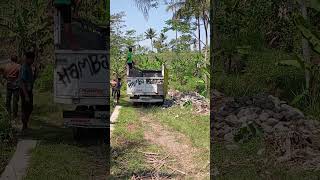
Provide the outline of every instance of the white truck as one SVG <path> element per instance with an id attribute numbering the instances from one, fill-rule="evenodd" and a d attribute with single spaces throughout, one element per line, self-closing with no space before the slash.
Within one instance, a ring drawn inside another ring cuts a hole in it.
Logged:
<path id="1" fill-rule="evenodd" d="M 127 94 L 132 102 L 137 103 L 163 103 L 165 99 L 167 93 L 168 79 L 168 74 L 165 65 L 162 65 L 162 70 L 141 70 L 137 68 L 129 69 L 128 67 L 127 72 Z"/>
<path id="2" fill-rule="evenodd" d="M 79 50 L 72 50 L 67 46 L 66 39 L 63 34 L 61 18 L 60 17 L 60 13 L 56 11 L 54 23 L 55 23 L 54 37 L 55 43 L 55 57 L 54 80 L 54 99 L 55 103 L 60 103 L 71 107 L 63 111 L 63 118 L 65 127 L 73 128 L 74 138 L 79 139 L 84 131 L 94 128 L 100 132 L 103 138 L 107 134 L 106 130 L 108 129 L 110 124 L 109 119 L 110 114 L 109 99 L 109 55 L 106 47 L 107 43 L 106 29 L 97 27 L 91 23 L 81 21 L 80 23 L 74 22 L 72 24 L 74 31 L 73 31 L 75 38 L 79 44 L 80 48 Z M 91 30 L 95 28 L 95 32 Z"/>

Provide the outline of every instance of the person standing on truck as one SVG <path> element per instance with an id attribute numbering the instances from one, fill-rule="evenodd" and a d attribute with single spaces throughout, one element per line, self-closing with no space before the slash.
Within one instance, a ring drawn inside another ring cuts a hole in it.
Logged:
<path id="1" fill-rule="evenodd" d="M 132 59 L 132 47 L 129 47 L 129 51 L 127 57 L 127 63 L 129 67 L 129 69 L 132 69 L 133 67 L 133 63 L 134 63 Z"/>
<path id="2" fill-rule="evenodd" d="M 81 0 L 54 0 L 54 5 L 60 12 L 63 19 L 64 27 L 64 33 L 67 38 L 68 38 L 69 44 L 71 49 L 77 49 L 79 48 L 77 44 L 75 43 L 75 39 L 72 31 L 72 27 L 71 23 L 72 19 L 72 6 L 76 7 L 74 8 L 76 11 L 76 8 L 78 5 L 80 1 Z M 74 10 L 74 14 L 77 15 L 77 12 L 75 11 Z"/>
<path id="3" fill-rule="evenodd" d="M 121 77 L 120 79 L 119 77 L 116 85 L 116 89 L 117 103 L 118 105 L 120 97 L 121 93 L 120 93 L 122 85 L 121 81 Z"/>
<path id="4" fill-rule="evenodd" d="M 32 65 L 34 62 L 35 56 L 34 52 L 26 52 L 25 55 L 25 61 L 21 67 L 20 76 L 20 84 L 21 92 L 20 90 L 21 102 L 21 118 L 23 125 L 22 130 L 24 130 L 28 128 L 28 124 L 31 114 L 33 110 L 33 94 L 34 78 L 35 80 L 34 74 L 32 69 Z"/>
<path id="5" fill-rule="evenodd" d="M 19 86 L 18 79 L 19 81 L 20 64 L 17 63 L 18 59 L 17 56 L 12 56 L 11 58 L 11 62 L 4 67 L 3 74 L 7 82 L 6 85 L 6 107 L 9 114 L 10 118 L 16 119 L 17 117 L 18 112 L 19 92 Z M 12 102 L 12 107 L 11 104 L 11 100 Z"/>

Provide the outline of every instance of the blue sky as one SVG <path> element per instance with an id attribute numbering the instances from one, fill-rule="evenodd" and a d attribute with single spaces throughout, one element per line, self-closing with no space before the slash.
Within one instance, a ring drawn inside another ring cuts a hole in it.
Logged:
<path id="1" fill-rule="evenodd" d="M 148 19 L 145 19 L 142 12 L 138 9 L 136 5 L 134 0 L 111 0 L 110 8 L 111 10 L 111 14 L 122 12 L 125 12 L 126 16 L 124 19 L 128 30 L 134 29 L 138 34 L 144 34 L 144 33 L 148 28 L 152 28 L 156 30 L 158 35 L 161 32 L 162 28 L 166 26 L 164 21 L 171 19 L 172 15 L 172 13 L 168 12 L 166 12 L 166 6 L 163 1 L 159 4 L 158 8 L 150 10 Z M 170 31 L 165 34 L 168 36 L 168 41 L 171 39 L 175 38 L 175 33 L 171 31 Z M 150 40 L 144 40 L 144 41 L 140 43 L 140 45 L 149 47 L 150 49 Z M 205 35 L 203 31 L 202 36 L 202 38 L 201 38 L 204 42 L 204 37 Z"/>

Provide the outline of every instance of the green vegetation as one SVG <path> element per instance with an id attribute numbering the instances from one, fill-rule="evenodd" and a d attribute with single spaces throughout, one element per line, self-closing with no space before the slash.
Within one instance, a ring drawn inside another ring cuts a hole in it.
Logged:
<path id="1" fill-rule="evenodd" d="M 313 43 L 316 41 L 310 33 L 308 34 L 306 28 L 311 28 L 313 33 L 318 33 L 314 20 L 311 21 L 307 26 L 299 12 L 304 1 L 300 1 L 294 6 L 285 0 L 277 2 L 271 0 L 251 1 L 242 1 L 228 0 L 220 3 L 214 7 L 218 9 L 216 16 L 217 30 L 217 36 L 220 40 L 217 46 L 218 50 L 214 53 L 215 57 L 212 63 L 214 65 L 212 72 L 215 88 L 231 96 L 240 96 L 251 95 L 260 92 L 267 92 L 277 96 L 302 110 L 309 115 L 319 117 L 320 108 L 320 90 L 317 84 L 319 84 L 319 66 L 317 50 Z M 307 5 L 307 19 L 316 19 L 319 17 L 316 11 Z M 313 49 L 307 47 L 301 42 L 304 37 L 310 40 Z M 236 51 L 237 48 L 247 46 L 246 56 L 243 56 L 244 52 Z M 229 13 L 229 16 L 219 16 L 225 13 Z M 305 51 L 310 52 L 308 56 Z"/>
<path id="2" fill-rule="evenodd" d="M 15 0 L 8 2 L 0 2 L 0 37 L 1 41 L 0 48 L 0 61 L 8 59 L 13 55 L 17 55 L 20 63 L 24 61 L 23 53 L 27 50 L 33 49 L 36 55 L 35 66 L 40 72 L 39 76 L 35 83 L 34 102 L 35 102 L 34 111 L 30 120 L 31 126 L 31 130 L 22 137 L 41 140 L 41 142 L 32 153 L 31 165 L 28 171 L 27 179 L 87 179 L 98 169 L 93 162 L 96 157 L 90 155 L 93 154 L 88 148 L 74 142 L 71 131 L 62 127 L 62 106 L 58 105 L 53 102 L 53 79 L 54 57 L 53 28 L 53 5 L 52 1 L 42 0 L 29 0 L 22 2 L 19 0 Z M 107 26 L 110 18 L 109 0 L 81 0 L 78 10 L 79 18 L 96 24 L 100 26 Z M 4 109 L 4 103 L 0 96 L 0 171 L 1 173 L 14 151 L 16 135 L 13 131 L 7 115 Z M 0 86 L 0 93 L 3 97 L 5 87 Z M 0 72 L 0 80 L 2 84 L 2 72 Z"/>
<path id="3" fill-rule="evenodd" d="M 32 158 L 30 167 L 28 170 L 26 179 L 34 180 L 39 179 L 46 177 L 46 179 L 75 179 L 73 180 L 80 179 L 89 179 L 92 172 L 87 163 L 90 162 L 90 157 L 88 153 L 82 148 L 70 145 L 64 144 L 41 144 L 32 152 L 32 156 L 37 158 Z"/>
<path id="4" fill-rule="evenodd" d="M 0 97 L 0 173 L 2 173 L 10 159 L 14 152 L 16 143 L 16 140 L 14 136 L 14 130 L 10 121 L 9 117 L 5 108 L 5 104 L 1 96 Z M 0 95 L 2 93 L 0 89 Z M 0 86 L 1 88 L 1 84 Z"/>
<path id="5" fill-rule="evenodd" d="M 318 7 L 318 1 L 308 1 L 302 0 L 294 1 L 282 0 L 278 1 L 270 0 L 235 0 L 217 1 L 212 2 L 214 32 L 212 41 L 214 45 L 212 49 L 211 70 L 213 88 L 219 90 L 227 95 L 236 97 L 247 96 L 263 92 L 274 95 L 294 106 L 304 111 L 306 115 L 320 119 L 320 113 L 319 62 L 318 40 L 319 30 L 318 22 L 319 18 Z M 261 151 L 266 145 L 263 138 L 255 138 L 239 144 L 239 148 L 227 148 L 223 143 L 213 142 L 215 148 L 212 149 L 213 157 L 212 161 L 219 173 L 215 178 L 222 179 L 319 179 L 319 171 L 304 170 L 300 167 L 291 167 L 286 163 L 278 164 L 272 152 L 265 152 Z"/>
<path id="6" fill-rule="evenodd" d="M 136 66 L 142 69 L 149 69 L 158 70 L 161 68 L 161 64 L 165 64 L 169 70 L 170 82 L 170 88 L 185 91 L 196 91 L 208 97 L 209 82 L 209 62 L 208 21 L 208 1 L 201 1 L 201 8 L 195 8 L 199 5 L 194 1 L 178 2 L 171 1 L 166 4 L 168 11 L 172 12 L 173 20 L 170 19 L 165 22 L 167 25 L 160 30 L 156 30 L 151 27 L 147 29 L 143 34 L 139 34 L 134 30 L 125 30 L 126 26 L 124 23 L 125 13 L 121 12 L 111 15 L 111 77 L 125 77 L 126 67 L 126 58 L 128 47 L 133 47 L 134 54 L 133 59 Z M 147 15 L 148 9 L 157 8 L 155 1 L 136 1 L 139 8 Z M 150 39 L 151 48 L 141 46 L 140 42 L 146 39 Z M 166 32 L 171 31 L 177 32 L 175 39 L 168 39 Z M 205 42 L 201 42 L 201 29 L 205 31 Z M 193 7 L 192 11 L 187 8 Z M 201 26 L 200 19 L 203 23 Z"/>
<path id="7" fill-rule="evenodd" d="M 222 144 L 215 143 L 215 147 L 213 152 L 213 156 L 215 159 L 216 165 L 219 172 L 216 178 L 220 180 L 239 179 L 248 179 L 252 180 L 257 179 L 284 179 L 305 180 L 318 179 L 320 175 L 319 172 L 307 171 L 297 167 L 293 168 L 288 165 L 284 164 L 276 164 L 274 160 L 270 154 L 266 153 L 264 148 L 263 139 L 257 138 L 243 144 L 241 144 L 238 149 L 228 149 Z"/>

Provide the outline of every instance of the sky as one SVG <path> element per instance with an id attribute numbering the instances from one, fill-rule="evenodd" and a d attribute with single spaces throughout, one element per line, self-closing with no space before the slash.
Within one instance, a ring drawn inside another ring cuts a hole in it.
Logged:
<path id="1" fill-rule="evenodd" d="M 126 16 L 124 19 L 127 31 L 128 30 L 135 30 L 139 35 L 144 33 L 148 28 L 152 28 L 155 29 L 158 35 L 165 26 L 165 21 L 166 21 L 172 18 L 172 13 L 170 12 L 166 12 L 166 6 L 163 1 L 159 4 L 158 8 L 154 9 L 154 8 L 150 10 L 148 20 L 144 17 L 142 12 L 138 9 L 134 0 L 111 0 L 110 8 L 111 10 L 111 14 L 113 14 L 121 12 L 125 12 Z M 145 46 L 151 48 L 151 44 L 149 39 L 147 39 L 141 42 L 140 41 L 140 45 Z M 168 41 L 175 38 L 175 32 L 170 31 L 165 34 L 168 36 Z M 202 40 L 204 43 L 204 37 L 205 35 L 203 30 L 202 35 Z"/>

